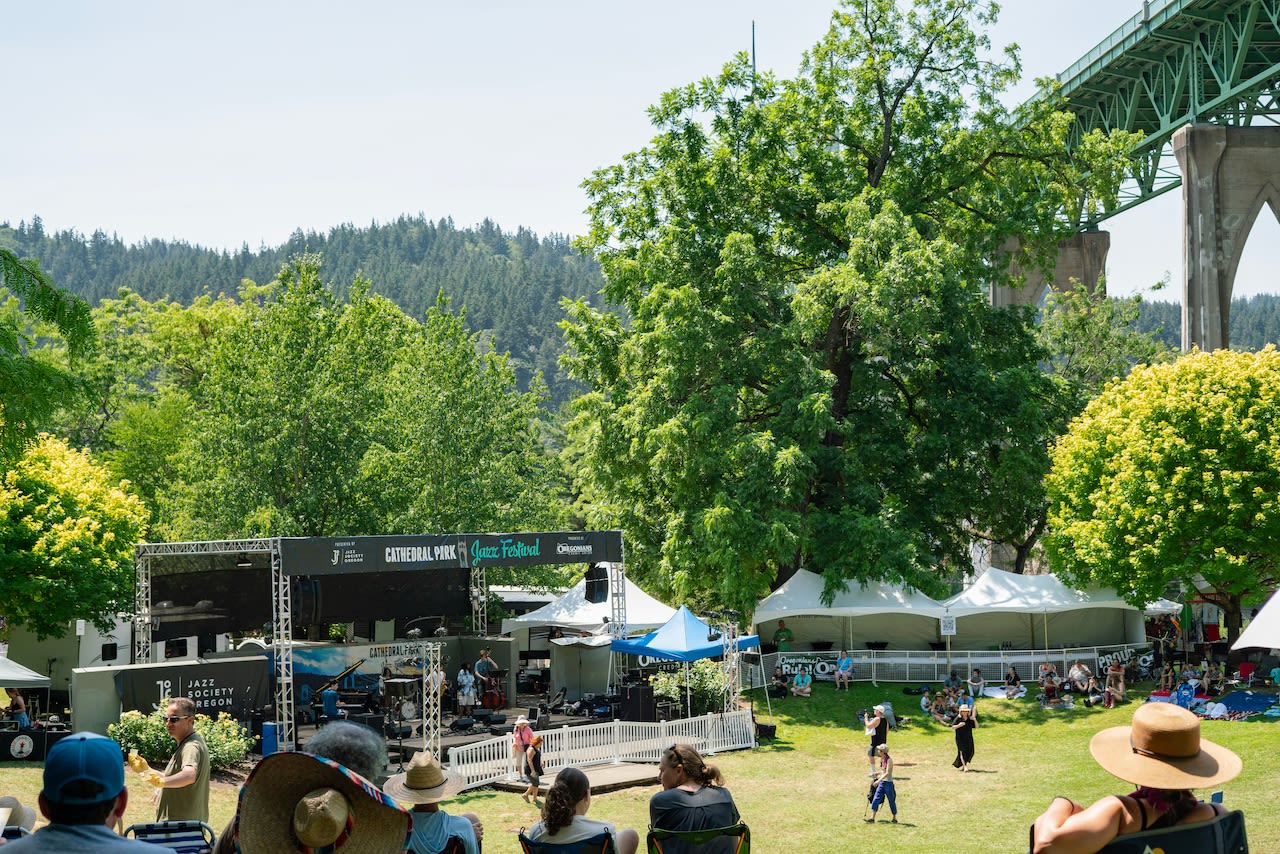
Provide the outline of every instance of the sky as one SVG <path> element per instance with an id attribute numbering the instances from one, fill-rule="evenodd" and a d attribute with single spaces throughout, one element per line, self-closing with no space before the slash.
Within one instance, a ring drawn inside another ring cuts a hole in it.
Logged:
<path id="1" fill-rule="evenodd" d="M 296 229 L 324 232 L 339 224 L 366 225 L 420 214 L 466 227 L 488 218 L 509 232 L 523 225 L 540 234 L 579 234 L 586 228 L 584 178 L 644 145 L 653 134 L 645 111 L 664 91 L 714 73 L 736 52 L 750 49 L 754 21 L 757 65 L 789 78 L 826 28 L 835 0 L 656 0 L 634 4 L 563 0 L 450 3 L 427 0 L 201 2 L 52 0 L 5 4 L 8 125 L 0 140 L 0 221 L 13 225 L 39 214 L 47 231 L 113 232 L 128 244 L 152 237 L 228 249 L 279 245 Z M 1139 10 L 1140 0 L 1005 0 L 992 45 L 1020 44 L 1028 96 L 1034 78 L 1063 70 Z M 1113 295 L 1144 291 L 1163 278 L 1173 283 L 1153 298 L 1181 300 L 1181 197 L 1176 190 L 1109 221 L 1108 282 Z M 1280 260 L 1280 225 L 1263 214 L 1247 243 L 1234 294 L 1279 293 L 1274 274 Z"/>

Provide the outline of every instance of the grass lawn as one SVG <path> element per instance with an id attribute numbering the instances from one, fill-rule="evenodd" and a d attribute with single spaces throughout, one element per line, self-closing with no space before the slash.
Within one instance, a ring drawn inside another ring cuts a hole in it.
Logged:
<path id="1" fill-rule="evenodd" d="M 876 854 L 985 854 L 1026 851 L 1028 826 L 1055 795 L 1066 794 L 1086 804 L 1106 794 L 1129 792 L 1130 787 L 1100 769 L 1088 753 L 1088 741 L 1097 730 L 1130 722 L 1134 701 L 1110 711 L 1078 705 L 1073 710 L 1045 712 L 1032 700 L 980 700 L 975 759 L 968 774 L 951 768 L 955 744 L 950 730 L 923 719 L 915 697 L 904 695 L 899 684 L 861 685 L 839 695 L 825 682 L 816 684 L 813 698 L 774 701 L 778 739 L 755 750 L 714 756 L 752 833 L 756 852 L 853 852 L 865 847 Z M 1251 851 L 1280 851 L 1280 811 L 1274 804 L 1280 772 L 1280 718 L 1255 717 L 1243 722 L 1204 721 L 1204 736 L 1234 750 L 1245 761 L 1242 775 L 1223 786 L 1228 807 L 1245 811 Z M 855 712 L 886 699 L 911 721 L 888 738 L 895 761 L 900 825 L 889 825 L 887 806 L 879 814 L 883 824 L 865 825 L 867 780 L 866 739 Z M 485 854 L 518 854 L 514 832 L 537 821 L 536 810 L 515 795 L 484 789 L 464 795 L 447 808 L 450 812 L 475 811 L 486 824 Z M 647 800 L 658 788 L 654 786 L 601 795 L 593 801 L 590 816 L 643 831 L 648 821 Z M 40 784 L 40 765 L 32 763 L 6 763 L 0 794 L 14 794 L 33 807 Z M 212 823 L 220 831 L 235 810 L 236 786 L 215 783 L 211 796 Z M 148 787 L 132 781 L 128 821 L 146 821 L 152 816 Z M 1150 685 L 1141 685 L 1131 695 L 1141 701 Z"/>

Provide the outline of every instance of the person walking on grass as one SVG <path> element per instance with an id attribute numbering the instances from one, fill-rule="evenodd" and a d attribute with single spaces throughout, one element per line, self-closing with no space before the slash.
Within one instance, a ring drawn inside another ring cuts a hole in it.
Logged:
<path id="1" fill-rule="evenodd" d="M 868 778 L 876 778 L 879 773 L 876 767 L 878 755 L 878 748 L 884 747 L 887 743 L 888 724 L 885 714 L 885 708 L 882 704 L 878 704 L 873 707 L 872 711 L 864 716 L 865 734 L 871 738 L 867 753 L 869 764 Z"/>
<path id="2" fill-rule="evenodd" d="M 525 763 L 526 773 L 526 778 L 529 784 L 522 797 L 526 802 L 531 802 L 536 806 L 542 806 L 538 799 L 540 788 L 540 778 L 543 772 L 542 756 L 541 749 L 544 738 L 540 735 L 534 735 L 526 751 Z"/>
<path id="3" fill-rule="evenodd" d="M 871 802 L 871 817 L 863 820 L 867 823 L 875 823 L 877 814 L 881 805 L 887 800 L 891 814 L 891 823 L 897 823 L 896 792 L 893 780 L 893 762 L 887 743 L 882 743 L 875 748 L 880 761 L 880 767 L 876 781 L 876 790 Z"/>

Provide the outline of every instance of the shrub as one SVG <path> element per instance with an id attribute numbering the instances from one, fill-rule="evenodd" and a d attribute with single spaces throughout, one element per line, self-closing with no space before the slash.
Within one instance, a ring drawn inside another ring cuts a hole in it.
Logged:
<path id="1" fill-rule="evenodd" d="M 701 659 L 687 669 L 692 708 L 685 711 L 688 716 L 695 716 L 722 710 L 726 685 L 724 673 L 719 663 L 710 659 Z M 665 697 L 678 703 L 683 707 L 686 699 L 685 672 L 682 667 L 681 671 L 661 672 L 651 678 L 655 696 Z"/>
<path id="2" fill-rule="evenodd" d="M 163 709 L 148 715 L 135 711 L 124 712 L 118 723 L 108 725 L 108 735 L 120 743 L 125 752 L 134 749 L 153 767 L 162 769 L 172 755 L 175 745 L 165 728 Z M 207 743 L 211 770 L 229 769 L 245 761 L 256 738 L 242 725 L 225 712 L 220 712 L 216 719 L 204 714 L 196 714 L 195 729 Z"/>

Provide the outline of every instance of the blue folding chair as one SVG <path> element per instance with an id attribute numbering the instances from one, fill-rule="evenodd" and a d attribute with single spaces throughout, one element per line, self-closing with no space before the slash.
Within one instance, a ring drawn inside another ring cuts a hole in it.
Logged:
<path id="1" fill-rule="evenodd" d="M 1210 821 L 1141 832 L 1119 837 L 1101 850 L 1098 854 L 1144 854 L 1151 851 L 1162 851 L 1166 854 L 1247 854 L 1248 848 L 1243 812 L 1233 811 L 1219 816 Z"/>
<path id="2" fill-rule="evenodd" d="M 159 822 L 133 824 L 126 828 L 123 835 L 142 841 L 170 848 L 179 854 L 210 854 L 216 842 L 216 833 L 211 826 L 204 822 L 193 820 L 176 820 Z"/>

